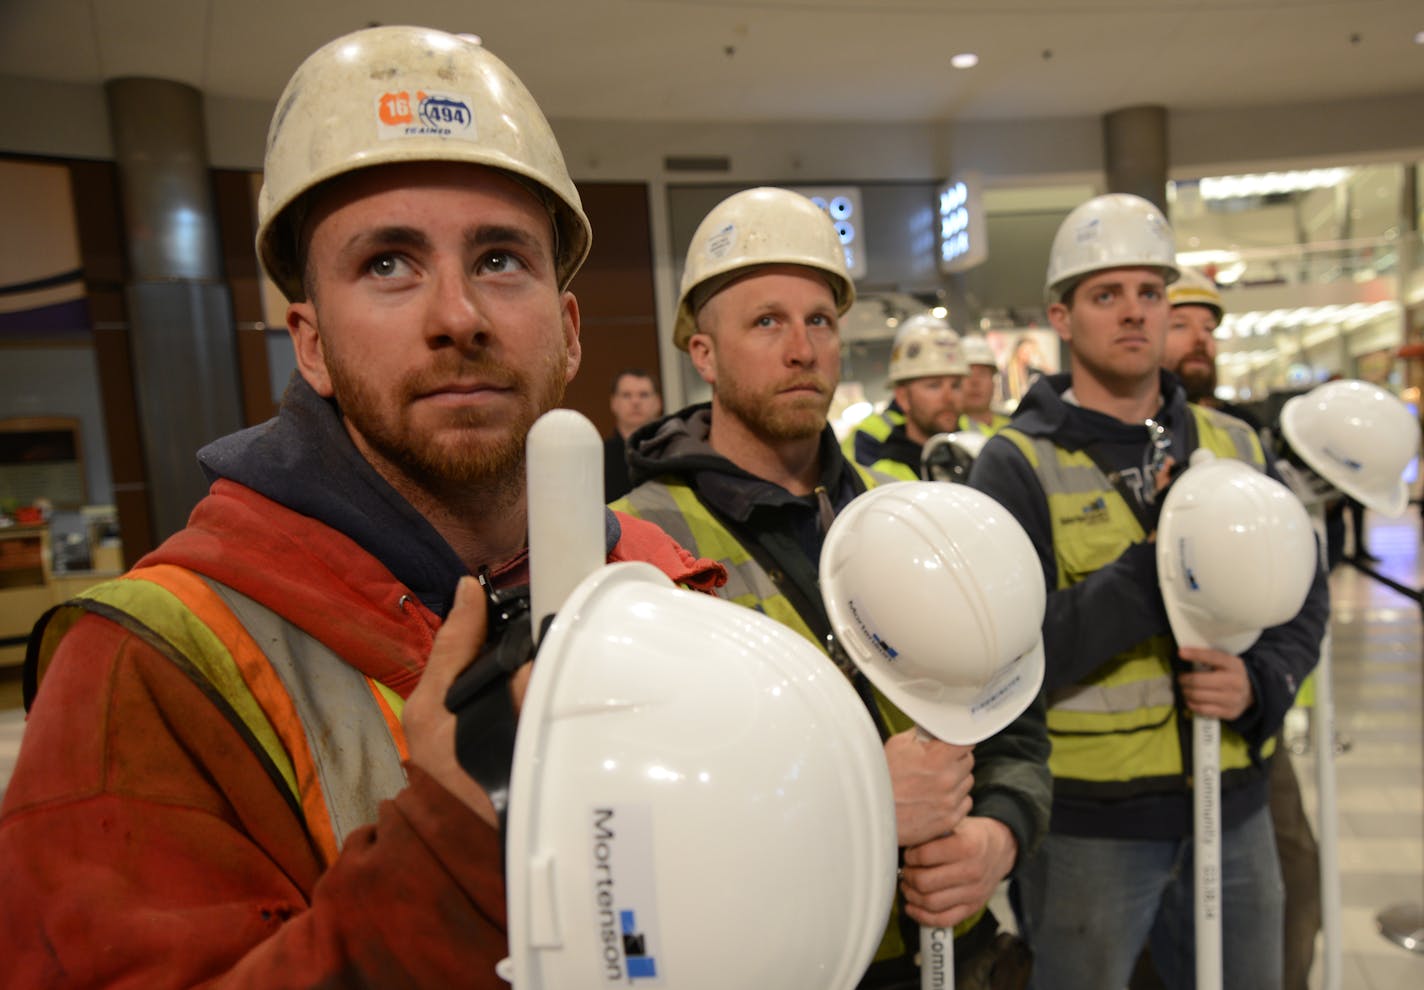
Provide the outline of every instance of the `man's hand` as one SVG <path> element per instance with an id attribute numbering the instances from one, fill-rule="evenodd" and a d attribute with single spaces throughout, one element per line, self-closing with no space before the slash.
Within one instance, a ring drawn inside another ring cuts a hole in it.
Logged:
<path id="1" fill-rule="evenodd" d="M 892 736 L 885 744 L 885 752 L 890 771 L 895 802 L 898 844 L 907 847 L 917 845 L 950 833 L 967 815 L 972 805 L 969 793 L 973 783 L 973 748 L 953 745 L 933 738 L 915 728 Z"/>
<path id="2" fill-rule="evenodd" d="M 1248 710 L 1255 701 L 1244 663 L 1239 657 L 1212 648 L 1181 647 L 1178 652 L 1182 659 L 1205 668 L 1178 675 L 1184 700 L 1191 711 L 1196 715 L 1228 721 L 1238 718 Z"/>
<path id="3" fill-rule="evenodd" d="M 497 816 L 488 795 L 461 767 L 456 757 L 455 736 L 456 717 L 445 708 L 445 698 L 452 683 L 477 655 L 487 633 L 487 612 L 484 594 L 477 581 L 470 576 L 460 580 L 451 610 L 435 637 L 430 656 L 418 684 L 407 700 L 402 718 L 406 734 L 410 763 L 419 767 L 467 805 L 492 826 L 497 827 Z M 533 666 L 527 663 L 516 671 L 511 680 L 517 710 Z"/>
<path id="4" fill-rule="evenodd" d="M 1013 868 L 1017 854 L 1017 843 L 1011 831 L 1003 823 L 993 818 L 970 816 L 960 823 L 953 833 L 905 850 L 901 887 L 908 916 L 923 926 L 950 927 L 968 917 L 989 901 L 998 885 Z"/>

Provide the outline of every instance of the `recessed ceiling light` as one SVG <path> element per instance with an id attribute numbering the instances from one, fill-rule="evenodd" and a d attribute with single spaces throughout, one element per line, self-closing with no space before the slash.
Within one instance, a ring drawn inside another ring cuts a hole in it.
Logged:
<path id="1" fill-rule="evenodd" d="M 977 55 L 973 53 L 962 53 L 952 56 L 951 61 L 952 66 L 959 69 L 966 69 L 971 68 L 977 65 L 979 60 Z"/>

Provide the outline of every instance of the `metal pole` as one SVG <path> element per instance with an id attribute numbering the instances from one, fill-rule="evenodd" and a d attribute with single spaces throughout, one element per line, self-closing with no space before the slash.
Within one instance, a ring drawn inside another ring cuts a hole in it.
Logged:
<path id="1" fill-rule="evenodd" d="M 1319 857 L 1323 942 L 1321 990 L 1340 990 L 1342 970 L 1341 935 L 1341 896 L 1338 862 L 1338 832 L 1336 782 L 1334 762 L 1335 721 L 1331 657 L 1331 630 L 1327 623 L 1316 668 L 1315 712 L 1312 723 L 1317 795 L 1317 844 Z M 1326 538 L 1324 506 L 1318 503 L 1310 511 L 1322 559 L 1326 559 Z"/>
<path id="2" fill-rule="evenodd" d="M 1195 872 L 1194 895 L 1196 955 L 1196 987 L 1200 990 L 1221 990 L 1223 978 L 1221 897 L 1220 768 L 1220 724 L 1216 718 L 1193 717 L 1194 862 Z"/>

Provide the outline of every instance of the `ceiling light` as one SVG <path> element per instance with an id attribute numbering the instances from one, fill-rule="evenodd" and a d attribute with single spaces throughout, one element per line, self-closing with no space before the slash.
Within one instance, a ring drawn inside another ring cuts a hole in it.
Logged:
<path id="1" fill-rule="evenodd" d="M 1346 168 L 1326 168 L 1309 170 L 1215 177 L 1205 177 L 1199 180 L 1199 193 L 1202 199 L 1213 200 L 1254 197 L 1332 187 L 1343 181 L 1351 175 L 1353 170 Z"/>
<path id="2" fill-rule="evenodd" d="M 971 68 L 977 65 L 979 60 L 978 56 L 973 53 L 962 53 L 952 56 L 950 61 L 952 66 L 959 69 L 966 69 Z"/>
<path id="3" fill-rule="evenodd" d="M 1424 45 L 1424 30 L 1421 30 L 1414 35 L 1413 39 L 1414 43 Z"/>

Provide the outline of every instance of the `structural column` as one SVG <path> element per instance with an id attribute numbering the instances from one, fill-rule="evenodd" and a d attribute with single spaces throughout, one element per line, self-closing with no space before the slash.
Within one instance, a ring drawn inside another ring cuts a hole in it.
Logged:
<path id="1" fill-rule="evenodd" d="M 1109 192 L 1134 194 L 1154 203 L 1167 216 L 1166 191 L 1168 159 L 1166 107 L 1157 106 L 1136 106 L 1109 112 L 1103 116 L 1104 162 Z"/>
<path id="2" fill-rule="evenodd" d="M 206 146 L 201 94 L 190 86 L 158 78 L 111 79 L 105 86 L 118 173 L 129 268 L 125 287 L 134 385 L 155 536 L 160 539 L 180 529 L 208 486 L 195 458 L 199 446 L 242 426 L 231 304 L 222 273 Z"/>

